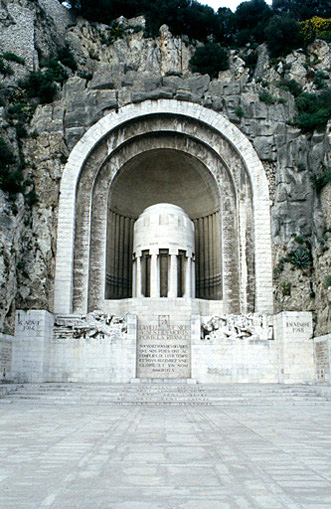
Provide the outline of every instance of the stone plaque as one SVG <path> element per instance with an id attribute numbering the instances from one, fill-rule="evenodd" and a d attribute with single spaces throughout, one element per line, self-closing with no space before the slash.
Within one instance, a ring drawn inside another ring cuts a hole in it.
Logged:
<path id="1" fill-rule="evenodd" d="M 137 377 L 142 378 L 189 378 L 191 374 L 190 333 L 190 323 L 173 323 L 170 318 L 170 315 L 158 315 L 157 320 L 149 320 L 139 319 L 138 326 L 137 361 Z"/>

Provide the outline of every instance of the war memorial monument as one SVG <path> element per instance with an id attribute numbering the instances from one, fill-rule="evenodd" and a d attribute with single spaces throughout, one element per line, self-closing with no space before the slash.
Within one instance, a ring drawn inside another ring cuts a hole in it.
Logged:
<path id="1" fill-rule="evenodd" d="M 273 60 L 265 43 L 228 50 L 228 66 L 215 74 L 194 71 L 191 59 L 201 44 L 172 33 L 167 25 L 160 26 L 157 35 L 149 35 L 144 17 L 119 18 L 113 26 L 75 16 L 57 0 L 1 0 L 0 5 L 0 199 L 0 354 L 1 382 L 0 506 L 16 509 L 60 508 L 173 509 L 322 509 L 330 508 L 330 459 L 331 246 L 330 119 L 319 128 L 303 129 L 298 120 L 304 98 L 328 93 L 331 77 L 331 43 L 319 39 Z"/>

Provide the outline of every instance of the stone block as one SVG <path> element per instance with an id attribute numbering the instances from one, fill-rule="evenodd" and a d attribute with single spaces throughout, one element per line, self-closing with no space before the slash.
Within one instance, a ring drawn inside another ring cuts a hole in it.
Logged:
<path id="1" fill-rule="evenodd" d="M 315 363 L 316 377 L 318 381 L 327 382 L 331 382 L 331 333 L 323 336 L 317 337 L 314 338 L 314 353 Z"/>
<path id="2" fill-rule="evenodd" d="M 88 88 L 96 90 L 108 89 L 112 89 L 116 88 L 120 85 L 120 81 L 125 74 L 125 68 L 124 64 L 102 64 L 98 66 L 98 69 L 94 73 L 92 79 L 88 84 Z"/>
<path id="3" fill-rule="evenodd" d="M 13 342 L 12 365 L 12 377 L 13 381 L 34 383 L 47 381 L 47 373 L 49 362 L 49 344 L 52 338 L 54 318 L 52 314 L 47 311 L 41 310 L 35 310 L 23 311 L 21 310 L 16 312 L 15 334 L 15 338 Z"/>
<path id="4" fill-rule="evenodd" d="M 171 89 L 163 87 L 159 88 L 150 92 L 133 92 L 132 95 L 132 102 L 135 103 L 144 101 L 147 99 L 151 99 L 155 100 L 160 99 L 170 99 L 173 97 L 173 93 Z"/>
<path id="5" fill-rule="evenodd" d="M 312 332 L 312 314 L 308 312 L 282 312 L 275 316 L 275 337 L 279 346 L 279 367 L 280 371 L 278 380 L 282 383 L 300 383 L 313 381 L 315 377 Z"/>
<path id="6" fill-rule="evenodd" d="M 161 87 L 161 78 L 154 73 L 149 72 L 145 71 L 138 72 L 132 71 L 128 71 L 124 76 L 121 83 L 121 87 L 132 87 L 137 91 L 150 92 Z"/>

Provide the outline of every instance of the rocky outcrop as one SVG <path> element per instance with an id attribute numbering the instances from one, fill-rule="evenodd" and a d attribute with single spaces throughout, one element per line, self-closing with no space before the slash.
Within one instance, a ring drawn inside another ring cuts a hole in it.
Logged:
<path id="1" fill-rule="evenodd" d="M 273 66 L 264 44 L 257 49 L 257 63 L 254 69 L 246 63 L 254 49 L 232 50 L 230 54 L 230 69 L 220 72 L 217 79 L 191 72 L 188 64 L 195 48 L 183 38 L 174 37 L 166 26 L 161 27 L 159 38 L 146 38 L 143 17 L 132 20 L 119 19 L 119 30 L 114 34 L 110 27 L 81 19 L 73 20 L 67 10 L 54 0 L 31 2 L 24 0 L 2 0 L 0 4 L 0 51 L 12 51 L 25 59 L 26 65 L 12 64 L 17 75 L 5 79 L 5 85 L 15 86 L 18 78 L 30 70 L 39 68 L 40 58 L 54 55 L 58 47 L 69 46 L 79 67 L 75 73 L 67 69 L 69 78 L 63 87 L 58 86 L 57 98 L 52 104 L 38 105 L 28 129 L 29 134 L 37 134 L 19 141 L 26 160 L 24 177 L 31 180 L 39 201 L 37 205 L 28 206 L 20 194 L 14 203 L 2 192 L 0 196 L 1 209 L 0 258 L 1 275 L 0 288 L 0 330 L 10 331 L 15 307 L 52 309 L 52 301 L 59 184 L 66 159 L 73 146 L 88 128 L 108 112 L 130 103 L 147 99 L 170 98 L 194 102 L 221 112 L 237 125 L 253 144 L 266 169 L 270 186 L 275 275 L 275 310 L 312 310 L 316 317 L 316 332 L 323 335 L 330 326 L 330 303 L 325 281 L 330 272 L 330 224 L 327 189 L 316 193 L 311 184 L 311 177 L 329 165 L 330 134 L 328 130 L 322 133 L 306 134 L 288 123 L 296 117 L 295 100 L 291 93 L 276 86 L 282 78 L 295 79 L 307 91 L 315 91 L 317 86 L 312 78 L 313 71 L 322 70 L 330 77 L 331 48 L 326 42 L 317 41 L 310 47 L 307 55 L 298 49 Z M 301 236 L 313 263 L 303 269 L 286 260 L 290 252 L 300 248 Z M 14 131 L 6 125 L 5 109 L 0 107 L 2 125 L 0 133 L 19 153 Z M 272 97 L 272 104 L 262 100 L 264 91 Z"/>

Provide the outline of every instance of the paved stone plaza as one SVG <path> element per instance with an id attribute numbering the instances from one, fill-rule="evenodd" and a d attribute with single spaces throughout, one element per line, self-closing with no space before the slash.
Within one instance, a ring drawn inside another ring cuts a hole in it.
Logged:
<path id="1" fill-rule="evenodd" d="M 27 509 L 45 508 L 192 509 L 262 508 L 267 509 L 331 508 L 331 467 L 330 428 L 331 406 L 326 401 L 313 405 L 306 401 L 266 406 L 255 405 L 209 406 L 204 405 L 190 406 L 121 406 L 113 404 L 47 404 L 42 400 L 32 402 L 7 398 L 1 401 L 0 440 L 1 468 L 0 506 L 4 508 Z"/>

